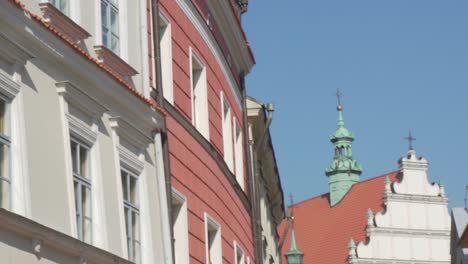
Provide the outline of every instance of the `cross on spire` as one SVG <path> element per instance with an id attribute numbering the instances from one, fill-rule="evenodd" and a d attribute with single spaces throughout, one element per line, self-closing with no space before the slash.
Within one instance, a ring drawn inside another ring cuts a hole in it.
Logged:
<path id="1" fill-rule="evenodd" d="M 290 200 L 291 213 L 293 216 L 294 209 L 295 205 L 294 207 L 294 197 L 292 193 L 291 192 L 289 196 Z"/>
<path id="2" fill-rule="evenodd" d="M 295 209 L 294 201 L 294 197 L 292 193 L 291 192 L 289 196 L 290 200 L 290 204 L 291 212 L 290 217 L 291 215 L 291 221 L 294 228 L 294 207 Z"/>
<path id="3" fill-rule="evenodd" d="M 339 88 L 337 88 L 336 94 L 335 94 L 337 98 L 338 105 L 341 105 L 341 100 L 344 95 L 343 94 Z"/>
<path id="4" fill-rule="evenodd" d="M 409 150 L 414 150 L 413 147 L 413 141 L 414 141 L 417 139 L 413 137 L 411 131 L 409 131 L 408 137 L 403 138 L 406 140 L 408 140 L 409 146 Z"/>

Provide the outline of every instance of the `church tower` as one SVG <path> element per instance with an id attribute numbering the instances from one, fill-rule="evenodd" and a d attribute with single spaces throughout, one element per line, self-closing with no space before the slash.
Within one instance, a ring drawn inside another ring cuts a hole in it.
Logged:
<path id="1" fill-rule="evenodd" d="M 345 126 L 343 116 L 343 106 L 339 103 L 337 107 L 338 115 L 338 125 L 337 129 L 330 139 L 334 147 L 334 157 L 329 166 L 324 173 L 329 177 L 330 199 L 330 205 L 333 206 L 340 202 L 353 185 L 359 181 L 362 170 L 361 166 L 353 159 L 352 152 L 352 143 L 354 140 L 354 135 Z"/>

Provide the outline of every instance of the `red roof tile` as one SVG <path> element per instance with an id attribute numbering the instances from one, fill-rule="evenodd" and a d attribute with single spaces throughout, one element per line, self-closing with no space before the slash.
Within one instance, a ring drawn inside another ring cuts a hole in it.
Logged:
<path id="1" fill-rule="evenodd" d="M 383 204 L 384 182 L 387 176 L 394 182 L 397 178 L 400 171 L 395 171 L 390 173 L 360 182 L 354 185 L 342 201 L 333 207 L 330 207 L 329 198 L 329 193 L 324 194 L 298 203 L 294 205 L 294 225 L 297 243 L 300 250 L 304 252 L 304 264 L 309 264 L 313 263 L 322 264 L 334 264 L 347 263 L 348 253 L 348 242 L 352 238 L 357 242 L 366 240 L 367 211 L 370 207 L 374 213 L 379 212 L 384 210 Z M 290 243 L 290 229 L 282 250 L 282 255 L 289 250 Z M 282 234 L 285 227 L 286 221 L 284 220 L 278 228 L 278 233 Z M 287 263 L 284 258 L 283 263 Z"/>
<path id="2" fill-rule="evenodd" d="M 61 39 L 67 44 L 72 47 L 75 51 L 83 56 L 93 63 L 102 70 L 108 74 L 116 81 L 122 85 L 133 94 L 138 98 L 147 104 L 151 106 L 157 110 L 164 115 L 168 115 L 167 114 L 164 109 L 151 100 L 152 99 L 147 98 L 126 81 L 118 76 L 106 66 L 99 62 L 96 58 L 92 57 L 89 53 L 84 50 L 75 43 L 74 43 L 63 34 L 54 28 L 48 23 L 39 16 L 33 13 L 25 7 L 25 5 L 19 0 L 9 0 L 16 4 L 20 8 L 29 16 L 38 22 L 47 29 Z"/>

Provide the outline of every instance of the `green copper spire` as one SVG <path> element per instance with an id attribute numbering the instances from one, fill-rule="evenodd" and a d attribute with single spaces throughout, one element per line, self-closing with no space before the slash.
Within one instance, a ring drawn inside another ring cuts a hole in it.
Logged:
<path id="1" fill-rule="evenodd" d="M 330 198 L 331 207 L 335 205 L 342 200 L 353 184 L 359 182 L 362 171 L 362 167 L 353 159 L 352 152 L 352 143 L 354 140 L 354 135 L 345 126 L 343 115 L 343 107 L 340 103 L 337 108 L 338 112 L 338 126 L 336 131 L 330 138 L 330 140 L 334 146 L 334 156 L 329 167 L 324 171 L 329 178 Z"/>
<path id="2" fill-rule="evenodd" d="M 298 248 L 295 235 L 294 226 L 292 229 L 291 238 L 291 242 L 290 249 L 285 254 L 285 256 L 287 260 L 287 264 L 303 264 L 303 259 L 304 253 Z"/>

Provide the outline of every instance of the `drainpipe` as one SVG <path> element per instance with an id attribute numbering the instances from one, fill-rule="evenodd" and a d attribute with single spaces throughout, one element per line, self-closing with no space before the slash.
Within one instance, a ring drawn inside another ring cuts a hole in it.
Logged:
<path id="1" fill-rule="evenodd" d="M 162 234 L 164 257 L 164 262 L 162 263 L 169 264 L 175 263 L 173 261 L 173 257 L 171 229 L 170 219 L 171 217 L 169 213 L 171 207 L 168 207 L 168 202 L 167 198 L 169 193 L 171 193 L 171 189 L 167 189 L 165 167 L 164 165 L 165 163 L 163 156 L 164 151 L 163 146 L 162 133 L 163 132 L 159 131 L 154 134 L 155 150 L 155 155 L 157 176 L 158 188 L 160 200 L 161 215 L 163 216 L 167 215 L 169 217 L 162 217 Z"/>
<path id="2" fill-rule="evenodd" d="M 166 118 L 163 119 L 163 129 L 159 135 L 158 140 L 161 140 L 162 152 L 158 154 L 164 158 L 160 167 L 164 168 L 164 184 L 166 192 L 165 193 L 166 198 L 165 201 L 165 205 L 161 200 L 161 208 L 167 208 L 168 222 L 169 226 L 167 226 L 168 234 L 170 241 L 163 241 L 170 246 L 166 246 L 166 261 L 167 259 L 169 264 L 173 264 L 175 259 L 174 242 L 174 234 L 172 226 L 173 221 L 172 216 L 172 190 L 170 170 L 169 151 L 169 146 L 167 134 L 167 126 Z M 161 52 L 159 42 L 160 37 L 159 26 L 159 0 L 151 0 L 151 4 L 153 39 L 153 52 L 155 60 L 155 77 L 157 93 L 155 96 L 158 105 L 164 108 L 165 101 L 163 96 L 162 81 L 161 77 L 162 73 Z"/>
<path id="3" fill-rule="evenodd" d="M 245 77 L 243 71 L 240 75 L 241 83 L 241 89 L 243 105 L 242 104 L 243 109 L 244 127 L 244 134 L 246 135 L 244 138 L 244 145 L 249 147 L 246 152 L 248 163 L 248 177 L 249 193 L 250 203 L 251 225 L 254 243 L 255 259 L 255 263 L 261 263 L 262 259 L 262 251 L 259 245 L 257 237 L 258 237 L 257 230 L 258 230 L 256 222 L 257 211 L 256 208 L 256 196 L 254 179 L 255 165 L 254 165 L 256 158 L 255 151 L 251 151 L 250 135 L 247 110 L 247 97 L 245 83 Z"/>
<path id="4" fill-rule="evenodd" d="M 249 180 L 251 203 L 252 231 L 253 231 L 256 263 L 262 263 L 264 258 L 263 253 L 263 243 L 261 235 L 261 220 L 259 204 L 259 200 L 260 200 L 258 187 L 259 183 L 259 179 L 261 176 L 258 159 L 258 155 L 263 146 L 267 134 L 272 121 L 274 109 L 273 104 L 270 103 L 262 106 L 267 112 L 268 114 L 264 129 L 258 141 L 253 147 L 253 152 L 247 151 L 247 158 L 253 162 L 250 162 L 249 175 Z M 247 119 L 247 114 L 245 84 L 242 82 L 245 112 L 244 110 L 245 121 Z M 246 125 L 245 131 L 246 135 L 249 135 L 248 126 Z M 248 146 L 252 145 L 249 142 Z"/>

